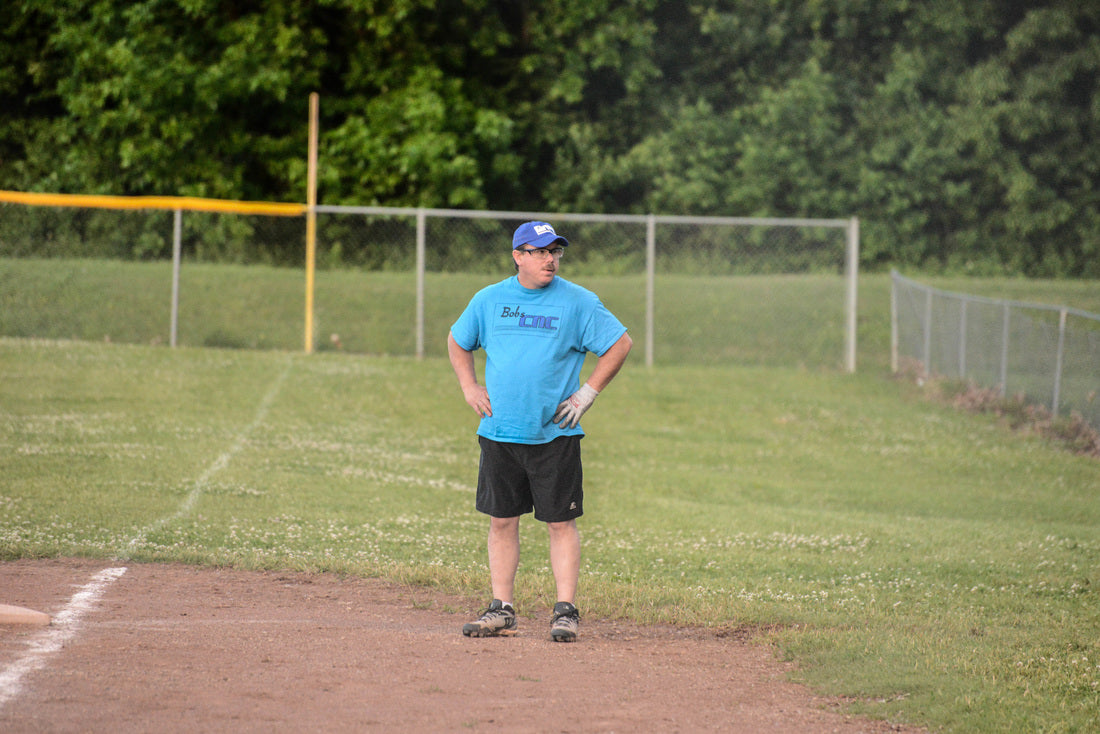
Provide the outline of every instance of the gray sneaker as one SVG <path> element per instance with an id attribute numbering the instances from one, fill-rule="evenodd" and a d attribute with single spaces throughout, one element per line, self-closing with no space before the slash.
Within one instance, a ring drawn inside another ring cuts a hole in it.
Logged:
<path id="1" fill-rule="evenodd" d="M 566 602 L 557 602 L 554 607 L 551 623 L 551 638 L 557 642 L 572 642 L 576 640 L 580 620 L 578 611 L 573 604 Z"/>
<path id="2" fill-rule="evenodd" d="M 473 637 L 484 637 L 511 634 L 516 628 L 517 624 L 515 612 L 511 605 L 503 604 L 500 600 L 494 599 L 487 610 L 476 620 L 464 625 L 462 631 L 463 635 Z"/>

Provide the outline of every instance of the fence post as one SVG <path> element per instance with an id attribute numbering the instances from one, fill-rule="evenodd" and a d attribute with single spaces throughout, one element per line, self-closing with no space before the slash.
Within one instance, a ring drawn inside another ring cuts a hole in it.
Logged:
<path id="1" fill-rule="evenodd" d="M 1006 397 L 1007 393 L 1008 360 L 1010 327 L 1010 305 L 1006 302 L 1003 307 L 1002 345 L 1001 360 L 1000 386 L 1001 398 Z"/>
<path id="2" fill-rule="evenodd" d="M 858 280 L 859 238 L 859 221 L 857 217 L 851 217 L 847 228 L 846 271 L 847 290 L 846 295 L 846 315 L 847 319 L 846 330 L 845 368 L 847 372 L 852 373 L 856 372 L 857 348 L 857 314 Z"/>
<path id="3" fill-rule="evenodd" d="M 898 284 L 898 272 L 892 269 L 891 274 L 890 309 L 891 327 L 891 374 L 897 374 L 899 366 L 899 343 L 900 339 L 899 332 L 897 296 Z"/>
<path id="4" fill-rule="evenodd" d="M 966 361 L 967 341 L 967 312 L 968 300 L 963 297 L 960 301 L 959 347 L 958 360 L 959 377 L 962 381 L 966 379 L 966 371 L 967 365 Z"/>
<path id="5" fill-rule="evenodd" d="M 1067 317 L 1067 310 L 1063 307 L 1059 313 L 1059 327 L 1058 342 L 1054 380 L 1054 385 L 1051 414 L 1053 418 L 1057 418 L 1059 410 L 1061 381 L 1063 368 L 1063 360 L 1065 336 Z"/>
<path id="6" fill-rule="evenodd" d="M 417 209 L 416 228 L 416 354 L 417 359 L 423 359 L 424 353 L 425 323 L 424 325 L 425 295 L 426 241 L 426 214 L 423 208 Z"/>
<path id="7" fill-rule="evenodd" d="M 170 328 L 170 347 L 174 349 L 177 345 L 179 299 L 179 287 L 181 252 L 182 228 L 182 210 L 178 208 L 174 210 L 173 229 L 173 259 Z"/>
<path id="8" fill-rule="evenodd" d="M 649 214 L 646 220 L 646 332 L 645 363 L 646 367 L 652 367 L 654 362 L 654 331 L 655 269 L 656 247 L 655 237 L 656 219 L 655 215 Z"/>
<path id="9" fill-rule="evenodd" d="M 931 355 L 932 304 L 933 302 L 933 294 L 931 289 L 925 289 L 926 298 L 924 320 L 924 338 L 923 352 L 924 375 L 926 378 L 932 374 Z"/>

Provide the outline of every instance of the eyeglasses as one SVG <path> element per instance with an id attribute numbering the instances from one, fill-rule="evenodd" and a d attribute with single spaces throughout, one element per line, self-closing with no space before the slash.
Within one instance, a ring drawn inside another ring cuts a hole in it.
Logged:
<path id="1" fill-rule="evenodd" d="M 563 256 L 564 248 L 562 247 L 556 247 L 551 249 L 542 248 L 536 249 L 521 249 L 520 251 L 531 255 L 540 260 L 544 260 L 551 256 L 558 260 Z"/>

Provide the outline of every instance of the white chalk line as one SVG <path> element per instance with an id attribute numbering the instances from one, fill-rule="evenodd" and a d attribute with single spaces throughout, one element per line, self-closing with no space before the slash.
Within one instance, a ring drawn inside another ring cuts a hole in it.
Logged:
<path id="1" fill-rule="evenodd" d="M 161 529 L 165 526 L 188 515 L 209 484 L 212 477 L 227 467 L 233 457 L 243 449 L 254 430 L 266 419 L 271 407 L 290 371 L 292 362 L 288 359 L 283 371 L 278 375 L 261 400 L 252 422 L 242 430 L 232 445 L 215 460 L 194 483 L 176 512 L 140 530 L 127 544 L 125 553 L 115 556 L 120 560 L 129 560 L 131 552 L 145 541 L 148 535 Z"/>
<path id="2" fill-rule="evenodd" d="M 21 692 L 23 677 L 45 666 L 47 659 L 75 637 L 81 627 L 82 620 L 94 607 L 107 588 L 127 571 L 125 566 L 105 569 L 93 575 L 92 579 L 75 593 L 63 610 L 52 618 L 51 625 L 28 641 L 26 652 L 13 663 L 0 672 L 0 708 Z"/>
<path id="3" fill-rule="evenodd" d="M 44 667 L 48 659 L 76 636 L 80 629 L 82 620 L 94 607 L 107 588 L 127 571 L 127 567 L 114 567 L 97 572 L 86 585 L 80 588 L 62 611 L 52 617 L 50 626 L 28 641 L 26 652 L 0 672 L 0 708 L 20 694 L 25 676 Z M 131 550 L 150 533 L 189 513 L 215 474 L 224 469 L 235 455 L 244 447 L 250 434 L 264 421 L 290 370 L 292 363 L 288 358 L 286 365 L 263 396 L 253 420 L 238 436 L 233 445 L 216 459 L 196 481 L 176 512 L 139 531 L 126 546 Z M 118 560 L 128 560 L 128 553 Z"/>

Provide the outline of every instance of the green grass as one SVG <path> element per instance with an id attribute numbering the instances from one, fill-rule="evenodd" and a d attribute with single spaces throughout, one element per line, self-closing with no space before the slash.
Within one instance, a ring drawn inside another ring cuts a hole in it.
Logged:
<path id="1" fill-rule="evenodd" d="M 888 379 L 889 278 L 879 274 L 860 279 L 859 374 L 839 374 L 841 292 L 836 278 L 658 277 L 656 369 L 643 369 L 644 284 L 639 277 L 581 277 L 633 331 L 637 344 L 628 366 L 585 418 L 586 514 L 581 521 L 585 558 L 581 597 L 586 613 L 655 622 L 754 627 L 799 665 L 799 677 L 823 692 L 850 697 L 853 710 L 948 731 L 1088 731 L 1100 729 L 1100 465 L 1037 438 L 1008 432 L 990 417 L 966 415 L 928 401 L 912 386 Z M 0 364 L 0 558 L 72 556 L 334 571 L 436 586 L 481 601 L 487 586 L 483 518 L 472 509 L 477 450 L 473 421 L 444 356 L 445 331 L 474 290 L 502 276 L 429 274 L 425 307 L 427 360 L 407 358 L 415 350 L 413 277 L 405 274 L 322 271 L 317 282 L 318 355 L 302 356 L 302 272 L 288 269 L 184 264 L 178 350 L 154 347 L 167 341 L 171 271 L 166 264 L 0 259 L 0 335 Z M 937 279 L 938 288 L 1100 311 L 1096 283 Z M 544 531 L 531 521 L 523 524 L 524 554 L 516 600 L 529 614 L 553 602 Z"/>
<path id="2" fill-rule="evenodd" d="M 663 366 L 650 371 L 631 363 L 586 417 L 586 515 L 581 521 L 585 560 L 580 601 L 589 614 L 658 622 L 757 627 L 800 667 L 798 676 L 823 692 L 851 697 L 853 710 L 950 731 L 1089 731 L 1100 727 L 1100 462 L 1071 455 L 1033 437 L 1010 434 L 989 420 L 927 403 L 913 389 L 880 376 L 755 367 Z M 446 360 L 192 348 L 180 349 L 0 338 L 0 558 L 80 556 L 341 572 L 430 585 L 479 600 L 485 595 L 484 519 L 472 509 L 477 452 L 473 415 L 464 404 Z M 516 603 L 531 614 L 554 601 L 544 530 L 528 520 Z"/>

